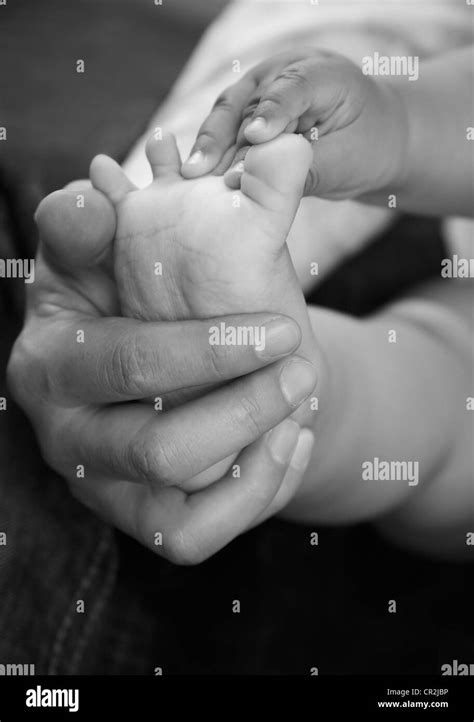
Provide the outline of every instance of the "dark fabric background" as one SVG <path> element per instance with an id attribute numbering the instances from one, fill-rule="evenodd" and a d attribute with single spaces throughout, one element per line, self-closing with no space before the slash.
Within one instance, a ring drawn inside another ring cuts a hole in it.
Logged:
<path id="1" fill-rule="evenodd" d="M 166 673 L 277 673 L 308 674 L 311 667 L 318 667 L 321 674 L 438 673 L 442 662 L 474 662 L 474 629 L 471 612 L 474 583 L 467 567 L 423 560 L 388 546 L 369 526 L 346 529 L 320 529 L 320 546 L 309 546 L 310 529 L 273 520 L 242 538 L 203 565 L 189 569 L 174 568 L 101 523 L 69 497 L 64 482 L 44 465 L 28 422 L 9 399 L 9 412 L 0 414 L 0 528 L 9 532 L 9 546 L 1 551 L 0 662 L 36 662 L 38 673 L 152 673 L 157 665 Z M 202 30 L 145 0 L 10 2 L 0 9 L 0 125 L 8 128 L 8 142 L 0 145 L 0 251 L 4 257 L 30 257 L 36 242 L 31 212 L 42 195 L 85 173 L 93 154 L 104 151 L 121 160 L 174 80 Z M 318 291 L 311 301 L 356 314 L 365 314 L 414 283 L 437 273 L 443 249 L 436 221 L 405 218 L 357 258 L 346 263 Z M 5 396 L 4 370 L 11 345 L 21 325 L 23 282 L 0 281 L 0 395 Z M 86 601 L 88 613 L 68 627 L 68 610 L 80 594 Z M 86 60 L 86 74 L 77 75 L 74 64 L 79 57 Z M 398 614 L 387 614 L 388 599 L 397 599 Z M 230 613 L 233 599 L 241 600 L 241 614 Z M 89 573 L 87 587 L 76 588 Z"/>

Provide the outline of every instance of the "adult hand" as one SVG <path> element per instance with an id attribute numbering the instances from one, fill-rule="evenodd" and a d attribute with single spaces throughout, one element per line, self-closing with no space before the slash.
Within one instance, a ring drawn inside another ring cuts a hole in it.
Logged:
<path id="1" fill-rule="evenodd" d="M 283 132 L 299 132 L 313 142 L 314 158 L 308 176 L 304 194 L 333 199 L 349 198 L 378 191 L 400 175 L 406 144 L 404 111 L 398 96 L 388 83 L 377 83 L 343 55 L 309 47 L 304 47 L 299 50 L 278 54 L 252 68 L 239 81 L 222 92 L 210 113 L 201 126 L 189 158 L 182 166 L 182 175 L 187 178 L 194 178 L 210 172 L 221 173 L 232 167 L 224 177 L 229 187 L 238 187 L 244 157 L 250 145 L 270 141 Z"/>
<path id="2" fill-rule="evenodd" d="M 110 262 L 115 219 L 106 200 L 87 184 L 76 184 L 45 199 L 36 213 L 41 239 L 36 265 L 36 281 L 29 286 L 26 324 L 12 351 L 8 372 L 12 392 L 34 426 L 45 460 L 66 479 L 73 494 L 104 518 L 155 551 L 178 563 L 196 563 L 209 556 L 250 526 L 281 508 L 291 487 L 300 481 L 310 456 L 313 435 L 287 418 L 311 392 L 316 381 L 313 368 L 304 360 L 289 355 L 299 346 L 299 327 L 290 319 L 269 314 L 237 315 L 214 320 L 173 323 L 146 323 L 121 317 Z M 265 355 L 258 355 L 252 346 L 210 346 L 208 328 L 222 321 L 235 327 L 267 324 Z M 144 400 L 188 387 L 219 384 L 235 379 L 230 383 L 162 414 Z M 191 477 L 244 448 L 231 470 L 221 479 L 192 495 L 179 488 Z"/>

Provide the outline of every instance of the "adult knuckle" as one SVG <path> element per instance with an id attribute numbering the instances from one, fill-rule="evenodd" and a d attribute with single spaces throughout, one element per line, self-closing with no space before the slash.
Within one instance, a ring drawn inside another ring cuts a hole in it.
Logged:
<path id="1" fill-rule="evenodd" d="M 273 89 L 266 92 L 261 101 L 259 105 L 259 112 L 264 114 L 273 113 L 280 111 L 282 107 L 284 100 L 284 96 L 278 91 Z"/>
<path id="2" fill-rule="evenodd" d="M 249 431 L 253 437 L 254 436 L 259 437 L 265 430 L 262 421 L 262 411 L 260 406 L 256 400 L 248 396 L 243 396 L 239 398 L 234 410 L 235 417 L 239 426 Z"/>
<path id="3" fill-rule="evenodd" d="M 226 90 L 218 96 L 213 106 L 213 110 L 217 110 L 227 112 L 234 112 L 235 108 L 233 101 L 232 103 L 232 98 L 229 92 Z"/>
<path id="4" fill-rule="evenodd" d="M 301 90 L 306 90 L 310 87 L 310 83 L 306 74 L 304 65 L 300 64 L 295 64 L 284 69 L 279 76 L 279 80 L 287 81 Z"/>
<path id="5" fill-rule="evenodd" d="M 202 147 L 209 144 L 214 144 L 218 142 L 218 138 L 214 130 L 208 125 L 200 130 L 198 139 L 197 143 L 199 147 Z"/>
<path id="6" fill-rule="evenodd" d="M 154 459 L 155 467 L 160 482 L 164 485 L 174 485 L 179 481 L 178 466 L 178 452 L 167 440 L 163 439 L 157 442 L 151 454 Z"/>
<path id="7" fill-rule="evenodd" d="M 121 337 L 114 345 L 110 353 L 110 362 L 105 362 L 103 371 L 105 378 L 105 383 L 112 391 L 121 393 L 125 392 L 134 393 L 142 393 L 144 386 L 143 356 L 140 352 L 140 345 L 136 336 L 132 335 Z"/>
<path id="8" fill-rule="evenodd" d="M 133 444 L 130 453 L 130 464 L 132 469 L 139 479 L 146 482 L 152 486 L 156 486 L 159 482 L 162 469 L 159 467 L 157 451 L 155 447 L 151 448 L 147 437 Z"/>
<path id="9" fill-rule="evenodd" d="M 138 476 L 152 486 L 166 486 L 175 484 L 177 480 L 177 467 L 176 454 L 172 452 L 171 447 L 165 440 L 153 434 L 144 434 L 142 438 L 132 446 L 131 457 L 131 463 Z"/>
<path id="10" fill-rule="evenodd" d="M 225 371 L 227 366 L 228 356 L 227 348 L 220 345 L 213 345 L 209 344 L 209 349 L 206 361 L 210 365 L 213 376 L 218 382 L 224 381 L 227 377 Z"/>

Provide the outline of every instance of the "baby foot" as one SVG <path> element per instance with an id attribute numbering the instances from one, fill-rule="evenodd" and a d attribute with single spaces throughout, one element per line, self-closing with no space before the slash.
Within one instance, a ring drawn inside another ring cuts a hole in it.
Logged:
<path id="1" fill-rule="evenodd" d="M 78 307 L 90 303 L 104 315 L 119 315 L 120 308 L 115 284 L 112 277 L 112 244 L 116 229 L 116 218 L 115 209 L 106 196 L 91 186 L 90 181 L 76 181 L 44 198 L 39 205 L 35 214 L 35 218 L 39 231 L 42 253 L 51 263 L 53 268 L 67 271 L 68 277 L 74 277 L 80 282 L 75 285 Z M 41 254 L 37 261 L 41 262 Z"/>
<path id="2" fill-rule="evenodd" d="M 186 181 L 180 175 L 181 160 L 173 137 L 151 138 L 147 145 L 147 157 L 153 172 L 153 182 L 145 189 L 137 190 L 114 161 L 104 155 L 96 157 L 91 166 L 91 179 L 95 187 L 104 193 L 116 208 L 117 228 L 114 244 L 114 269 L 123 314 L 131 317 L 154 321 L 167 321 L 213 317 L 230 313 L 264 311 L 289 315 L 299 323 L 303 338 L 298 353 L 319 364 L 320 360 L 303 295 L 293 268 L 285 241 L 298 207 L 312 155 L 310 144 L 301 137 L 287 134 L 269 143 L 250 148 L 245 160 L 240 190 L 230 190 L 221 177 L 212 176 Z M 201 488 L 223 473 L 233 459 L 226 459 L 214 468 L 190 481 L 188 488 Z M 314 422 L 309 400 L 293 416 L 302 425 Z"/>
<path id="3" fill-rule="evenodd" d="M 35 218 L 43 243 L 54 248 L 55 262 L 61 264 L 63 258 L 68 268 L 96 264 L 98 259 L 108 251 L 116 231 L 116 220 L 114 208 L 103 194 L 92 187 L 89 181 L 74 181 L 63 189 L 54 192 L 44 198 L 36 209 Z"/>
<path id="4" fill-rule="evenodd" d="M 97 156 L 90 167 L 93 185 L 103 192 L 116 207 L 117 229 L 114 248 L 115 273 L 124 314 L 146 320 L 171 320 L 208 317 L 232 312 L 275 311 L 285 313 L 307 326 L 306 306 L 294 272 L 285 242 L 299 203 L 312 155 L 310 144 L 299 136 L 286 134 L 271 142 L 250 148 L 245 160 L 240 190 L 231 190 L 224 183 L 222 177 L 210 176 L 194 180 L 184 180 L 180 174 L 181 160 L 173 137 L 167 134 L 161 139 L 151 138 L 147 145 L 147 156 L 152 168 L 154 180 L 146 189 L 136 190 L 116 163 L 105 156 Z"/>

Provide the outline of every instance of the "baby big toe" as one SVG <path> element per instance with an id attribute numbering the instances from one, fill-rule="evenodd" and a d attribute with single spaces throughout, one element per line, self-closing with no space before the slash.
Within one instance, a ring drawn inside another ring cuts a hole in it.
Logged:
<path id="1" fill-rule="evenodd" d="M 56 263 L 70 267 L 88 265 L 101 255 L 115 235 L 116 219 L 114 208 L 103 194 L 91 187 L 71 187 L 57 191 L 47 196 L 39 205 L 35 217 L 42 242 L 54 257 Z"/>

